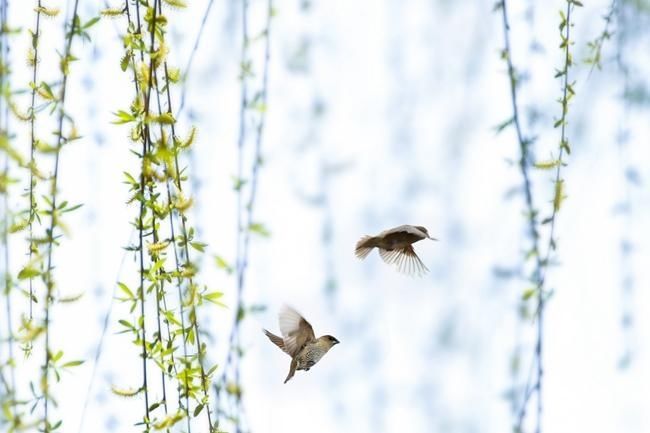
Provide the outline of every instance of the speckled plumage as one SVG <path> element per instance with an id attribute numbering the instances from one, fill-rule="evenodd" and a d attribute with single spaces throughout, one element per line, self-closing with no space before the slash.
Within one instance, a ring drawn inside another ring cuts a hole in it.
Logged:
<path id="1" fill-rule="evenodd" d="M 282 338 L 265 329 L 263 330 L 266 336 L 276 345 L 286 353 L 292 357 L 289 373 L 284 383 L 290 380 L 294 375 L 296 370 L 303 370 L 307 371 L 317 363 L 334 345 L 340 342 L 331 335 L 327 335 L 316 338 L 310 324 L 297 312 L 289 307 L 285 306 L 280 312 L 279 319 Z"/>

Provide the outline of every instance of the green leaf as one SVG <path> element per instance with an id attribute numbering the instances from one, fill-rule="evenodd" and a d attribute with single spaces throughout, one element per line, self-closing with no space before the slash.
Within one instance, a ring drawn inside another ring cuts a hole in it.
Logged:
<path id="1" fill-rule="evenodd" d="M 251 232 L 266 238 L 270 237 L 270 232 L 266 229 L 264 225 L 260 223 L 251 223 L 248 229 Z"/>
<path id="2" fill-rule="evenodd" d="M 501 132 L 509 126 L 514 123 L 514 117 L 512 117 L 501 123 L 494 128 L 497 134 Z"/>
<path id="3" fill-rule="evenodd" d="M 238 177 L 234 177 L 232 178 L 233 182 L 233 189 L 236 191 L 240 191 L 241 189 L 247 182 L 245 179 L 237 178 Z"/>
<path id="4" fill-rule="evenodd" d="M 124 283 L 118 282 L 118 285 L 122 291 L 126 294 L 129 299 L 134 299 L 135 297 L 133 293 Z"/>
<path id="5" fill-rule="evenodd" d="M 215 300 L 220 298 L 223 297 L 224 294 L 221 292 L 213 292 L 203 295 L 204 298 L 208 300 Z"/>
<path id="6" fill-rule="evenodd" d="M 82 204 L 78 204 L 71 207 L 68 207 L 61 210 L 62 213 L 68 213 L 76 210 L 82 207 L 84 205 Z"/>
<path id="7" fill-rule="evenodd" d="M 56 99 L 56 98 L 49 85 L 45 82 L 41 82 L 40 87 L 39 95 L 41 95 L 44 99 L 52 101 Z"/>
<path id="8" fill-rule="evenodd" d="M 100 16 L 98 16 L 91 19 L 82 26 L 82 30 L 83 28 L 84 30 L 89 28 L 96 24 L 96 23 L 100 21 Z"/>
<path id="9" fill-rule="evenodd" d="M 77 294 L 59 298 L 58 301 L 60 303 L 71 303 L 75 302 L 81 298 L 85 294 L 82 292 Z"/>
<path id="10" fill-rule="evenodd" d="M 526 289 L 522 295 L 522 298 L 524 301 L 529 299 L 533 297 L 537 292 L 537 289 L 533 287 L 533 288 Z"/>
<path id="11" fill-rule="evenodd" d="M 122 124 L 129 123 L 135 121 L 135 117 L 131 114 L 123 110 L 118 110 L 118 112 L 114 113 L 117 118 L 118 119 L 112 122 L 114 124 Z"/>
<path id="12" fill-rule="evenodd" d="M 195 249 L 200 252 L 204 252 L 205 248 L 207 245 L 207 244 L 200 242 L 190 242 L 190 245 Z"/>
<path id="13" fill-rule="evenodd" d="M 232 273 L 234 270 L 232 266 L 222 257 L 218 255 L 215 258 L 216 266 L 221 269 L 225 270 L 228 274 Z"/>
<path id="14" fill-rule="evenodd" d="M 51 356 L 51 361 L 54 362 L 55 362 L 62 358 L 63 354 L 63 351 L 58 351 L 55 355 Z"/>
<path id="15" fill-rule="evenodd" d="M 126 320 L 122 319 L 121 319 L 117 321 L 119 322 L 118 323 L 126 327 L 127 328 L 132 330 L 136 328 L 131 323 Z"/>
<path id="16" fill-rule="evenodd" d="M 210 377 L 212 373 L 218 368 L 218 364 L 214 364 L 206 373 L 206 376 Z"/>
<path id="17" fill-rule="evenodd" d="M 66 368 L 78 366 L 84 363 L 86 361 L 82 360 L 73 360 L 75 361 L 71 361 L 67 362 L 60 367 L 65 368 Z"/>
<path id="18" fill-rule="evenodd" d="M 123 173 L 126 178 L 126 183 L 133 185 L 137 185 L 139 183 L 132 175 L 127 172 L 123 172 Z"/>
<path id="19" fill-rule="evenodd" d="M 204 407 L 204 405 L 203 404 L 199 404 L 195 409 L 193 413 L 193 416 L 196 417 L 198 416 Z"/>
<path id="20" fill-rule="evenodd" d="M 225 304 L 224 304 L 218 300 L 223 297 L 223 293 L 221 292 L 212 292 L 201 296 L 203 299 L 216 305 L 223 307 L 225 307 Z"/>
<path id="21" fill-rule="evenodd" d="M 28 266 L 26 266 L 19 272 L 17 276 L 19 280 L 30 279 L 36 277 L 40 275 L 40 273 L 38 270 Z"/>

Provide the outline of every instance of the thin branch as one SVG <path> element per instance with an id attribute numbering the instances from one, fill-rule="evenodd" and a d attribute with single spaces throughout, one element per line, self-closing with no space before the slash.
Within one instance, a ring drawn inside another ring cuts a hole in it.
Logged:
<path id="1" fill-rule="evenodd" d="M 186 65 L 182 88 L 181 91 L 181 101 L 179 107 L 177 111 L 177 117 L 180 118 L 185 106 L 186 97 L 187 89 L 187 84 L 194 58 L 199 46 L 208 17 L 214 2 L 214 0 L 210 0 L 203 15 L 199 29 L 192 49 Z"/>
<path id="2" fill-rule="evenodd" d="M 62 83 L 60 92 L 56 136 L 57 134 L 57 144 L 55 154 L 54 171 L 51 186 L 50 224 L 47 233 L 48 250 L 47 255 L 47 264 L 45 276 L 46 293 L 45 306 L 45 363 L 43 367 L 44 383 L 44 432 L 48 433 L 50 429 L 48 418 L 49 392 L 49 371 L 51 359 L 50 340 L 50 306 L 53 295 L 54 282 L 52 278 L 53 267 L 52 262 L 52 254 L 55 241 L 54 231 L 57 224 L 57 190 L 60 154 L 65 141 L 63 134 L 63 121 L 66 116 L 65 108 L 68 74 L 66 65 L 69 60 L 72 42 L 75 32 L 75 26 L 78 22 L 78 12 L 79 0 L 75 0 L 70 25 L 70 29 L 65 38 L 65 46 L 62 59 Z"/>
<path id="3" fill-rule="evenodd" d="M 147 142 L 143 137 L 142 154 L 142 164 L 140 170 L 140 204 L 137 228 L 138 228 L 139 277 L 139 292 L 142 322 L 141 326 L 142 334 L 142 358 L 143 380 L 142 391 L 143 389 L 145 400 L 145 415 L 144 420 L 147 430 L 149 429 L 150 418 L 149 409 L 149 399 L 147 377 L 147 357 L 146 338 L 144 282 L 145 277 L 144 258 L 144 222 L 145 208 L 144 204 L 145 190 L 144 163 L 147 152 Z M 140 2 L 136 2 L 136 11 L 137 33 L 141 35 Z M 136 88 L 136 98 L 139 97 L 139 92 L 135 61 L 132 55 L 131 60 L 133 65 L 134 81 Z M 125 0 L 125 9 L 127 16 L 128 27 L 130 28 L 132 24 L 128 0 Z M 141 52 L 141 60 L 143 60 L 143 53 Z M 151 79 L 148 84 L 151 86 Z"/>
<path id="4" fill-rule="evenodd" d="M 33 222 L 36 216 L 36 205 L 34 197 L 34 193 L 35 181 L 34 177 L 35 163 L 35 145 L 36 141 L 35 136 L 36 110 L 35 106 L 36 90 L 38 86 L 37 81 L 37 73 L 39 60 L 38 49 L 40 34 L 40 22 L 42 6 L 41 0 L 38 0 L 36 11 L 36 25 L 35 32 L 32 36 L 32 48 L 34 51 L 33 59 L 32 82 L 32 87 L 30 111 L 30 171 L 29 198 L 30 206 L 28 222 L 29 222 L 29 262 L 31 263 L 36 248 L 34 244 L 33 227 Z M 34 298 L 33 289 L 33 277 L 29 277 L 29 292 L 30 296 L 29 309 L 29 321 L 33 319 L 33 303 Z"/>
<path id="5" fill-rule="evenodd" d="M 529 234 L 532 240 L 532 246 L 529 255 L 535 258 L 535 263 L 533 279 L 539 287 L 541 280 L 541 274 L 544 267 L 540 252 L 537 212 L 534 202 L 532 186 L 529 173 L 530 161 L 530 148 L 531 140 L 524 137 L 522 130 L 518 105 L 518 95 L 517 91 L 518 82 L 517 75 L 512 58 L 512 51 L 510 41 L 510 26 L 508 17 L 507 0 L 502 0 L 501 5 L 505 46 L 503 54 L 507 64 L 509 77 L 512 113 L 512 122 L 515 128 L 520 151 L 519 168 L 523 181 Z M 530 389 L 530 382 L 531 376 L 529 376 L 525 388 L 517 423 L 517 431 L 520 431 L 525 415 L 529 399 L 538 388 Z M 535 363 L 540 364 L 539 358 Z"/>
<path id="6" fill-rule="evenodd" d="M 11 401 L 12 427 L 16 427 L 18 421 L 16 403 L 16 375 L 14 359 L 14 347 L 15 336 L 13 330 L 13 311 L 11 299 L 11 290 L 12 286 L 10 270 L 9 222 L 9 190 L 8 185 L 3 195 L 3 207 L 4 211 L 2 237 L 4 253 L 4 295 L 6 303 L 6 316 L 8 355 L 10 360 L 7 364 L 10 370 L 8 383 L 2 370 L 2 381 L 5 386 L 7 398 Z M 6 33 L 8 10 L 8 0 L 2 0 L 0 18 L 0 64 L 3 69 L 0 73 L 0 89 L 4 89 L 9 69 L 9 52 L 8 37 Z M 3 93 L 0 97 L 0 103 L 6 102 L 0 111 L 0 115 L 4 125 L 0 129 L 0 133 L 9 139 L 9 102 Z M 4 179 L 8 180 L 10 156 L 6 153 L 3 174 Z"/>
<path id="7" fill-rule="evenodd" d="M 243 167 L 244 145 L 246 141 L 246 114 L 249 102 L 248 97 L 247 72 L 249 38 L 248 33 L 248 0 L 242 0 L 242 36 L 241 61 L 243 66 L 241 80 L 240 126 L 238 140 L 238 182 L 240 186 L 237 190 L 237 259 L 236 263 L 237 275 L 237 298 L 234 318 L 229 339 L 229 350 L 224 368 L 219 382 L 222 387 L 225 382 L 229 367 L 233 369 L 235 387 L 239 388 L 241 382 L 239 364 L 239 330 L 244 304 L 243 294 L 245 285 L 245 277 L 248 263 L 251 228 L 254 222 L 254 212 L 261 159 L 261 152 L 268 95 L 268 80 L 270 61 L 270 50 L 271 22 L 273 14 L 273 5 L 272 0 L 267 1 L 267 17 L 265 33 L 264 59 L 261 91 L 258 95 L 260 106 L 260 115 L 255 134 L 255 146 L 251 173 L 250 177 L 251 181 L 250 195 L 246 204 L 246 226 L 243 220 Z M 235 404 L 237 412 L 242 413 L 241 392 L 237 392 Z M 236 428 L 237 433 L 241 432 L 241 423 L 237 421 Z"/>
<path id="8" fill-rule="evenodd" d="M 109 301 L 109 305 L 104 316 L 101 334 L 95 352 L 93 360 L 93 366 L 81 414 L 78 432 L 82 433 L 84 429 L 85 418 L 96 376 L 100 359 L 103 352 L 103 347 L 116 297 L 117 283 L 121 280 L 121 276 L 126 259 L 126 254 L 123 254 L 121 258 L 117 273 L 113 290 Z M 128 244 L 131 244 L 134 232 L 132 232 L 129 237 Z"/>
<path id="9" fill-rule="evenodd" d="M 242 305 L 242 297 L 245 268 L 242 263 L 243 251 L 243 182 L 243 168 L 244 146 L 246 139 L 246 111 L 248 103 L 248 88 L 247 71 L 244 67 L 248 61 L 248 48 L 249 44 L 248 27 L 248 0 L 242 0 L 241 22 L 242 28 L 241 61 L 241 75 L 239 125 L 239 130 L 237 144 L 238 151 L 237 174 L 237 194 L 236 201 L 237 209 L 236 264 L 235 262 L 237 277 L 236 306 L 229 339 L 229 348 L 224 366 L 218 382 L 218 390 L 225 385 L 228 372 L 232 365 L 234 355 L 237 351 L 237 338 Z M 217 396 L 217 407 L 219 407 L 219 396 Z M 239 429 L 239 422 L 235 428 Z M 222 412 L 217 408 L 218 413 Z"/>
<path id="10" fill-rule="evenodd" d="M 204 348 L 201 342 L 201 336 L 199 328 L 195 305 L 192 303 L 190 314 L 196 340 L 197 351 L 201 377 L 202 390 L 207 400 L 209 394 L 207 385 L 208 379 L 205 371 L 204 362 Z M 184 241 L 183 243 L 186 263 L 189 266 L 191 262 L 189 250 L 189 244 L 188 233 L 186 223 L 186 218 L 182 213 L 178 212 L 181 224 L 181 235 Z M 172 107 L 169 74 L 167 60 L 163 62 L 164 73 L 166 84 L 165 88 L 167 100 L 168 113 L 172 114 Z M 181 195 L 182 193 L 181 172 L 178 159 L 178 153 L 174 152 L 174 159 L 175 185 Z M 213 432 L 213 426 L 210 405 L 206 404 L 206 413 L 209 426 L 208 433 Z M 175 139 L 176 135 L 174 122 L 171 125 L 172 138 Z M 194 287 L 193 278 L 189 276 L 189 286 Z M 161 1 L 157 0 L 158 9 L 162 8 Z M 173 214 L 170 214 L 170 218 L 173 218 Z"/>
<path id="11" fill-rule="evenodd" d="M 571 11 L 574 4 L 581 5 L 573 0 L 567 0 L 566 15 L 562 15 L 560 30 L 562 41 L 561 47 L 564 51 L 564 68 L 555 76 L 563 78 L 562 99 L 562 116 L 554 125 L 562 127 L 558 159 L 552 162 L 555 172 L 555 194 L 552 215 L 541 223 L 550 223 L 548 246 L 545 257 L 542 258 L 538 229 L 537 214 L 533 199 L 532 186 L 528 170 L 529 166 L 529 146 L 532 141 L 524 137 L 520 121 L 517 96 L 517 75 L 512 60 L 509 31 L 509 25 L 506 0 L 502 0 L 498 5 L 502 12 L 505 46 L 503 56 L 507 62 L 510 85 L 511 103 L 513 112 L 512 123 L 514 124 L 520 149 L 519 167 L 523 178 L 529 229 L 533 244 L 530 253 L 535 259 L 535 266 L 533 278 L 536 284 L 537 304 L 536 318 L 537 317 L 535 356 L 531 369 L 535 366 L 535 384 L 531 387 L 530 375 L 525 387 L 523 399 L 516 426 L 516 432 L 521 430 L 530 398 L 536 394 L 537 408 L 536 432 L 541 433 L 543 391 L 543 340 L 545 295 L 544 286 L 551 253 L 556 247 L 555 233 L 556 217 L 563 199 L 563 182 L 561 178 L 561 169 L 564 164 L 564 152 L 570 152 L 566 129 L 569 101 L 574 93 L 572 85 L 569 81 L 568 74 L 572 61 L 570 50 Z"/>
<path id="12" fill-rule="evenodd" d="M 551 254 L 556 248 L 555 232 L 556 228 L 556 220 L 563 198 L 563 181 L 561 177 L 561 170 L 564 163 L 564 154 L 570 152 L 566 130 L 569 100 L 573 95 L 573 91 L 569 81 L 569 70 L 572 65 L 570 31 L 572 26 L 571 14 L 575 0 L 566 0 L 566 17 L 564 21 L 565 34 L 563 38 L 564 60 L 562 97 L 561 103 L 562 107 L 562 114 L 556 125 L 561 126 L 561 135 L 554 182 L 555 188 L 555 193 L 553 201 L 553 210 L 548 222 L 550 226 L 546 255 L 543 261 L 544 265 L 543 271 L 540 275 L 539 284 L 537 288 L 537 331 L 535 352 L 537 360 L 536 382 L 535 386 L 537 397 L 537 414 L 536 433 L 541 433 L 542 427 L 543 377 L 543 335 L 545 296 L 544 287 L 550 261 Z"/>
<path id="13" fill-rule="evenodd" d="M 530 165 L 530 150 L 531 140 L 524 137 L 522 130 L 518 106 L 518 102 L 517 85 L 518 85 L 517 74 L 512 61 L 512 54 L 509 35 L 510 29 L 508 18 L 506 0 L 502 0 L 502 13 L 504 30 L 505 48 L 505 57 L 507 64 L 510 81 L 510 86 L 511 102 L 513 113 L 513 123 L 515 128 L 520 151 L 519 166 L 524 185 L 525 200 L 528 217 L 529 233 L 532 240 L 532 253 L 536 259 L 536 267 L 535 280 L 539 280 L 539 276 L 543 265 L 539 252 L 539 237 L 537 217 L 537 211 L 534 203 L 532 185 L 528 169 Z"/>
<path id="14" fill-rule="evenodd" d="M 591 66 L 589 73 L 589 78 L 595 68 L 601 69 L 601 58 L 603 45 L 612 35 L 609 30 L 609 27 L 617 9 L 617 0 L 612 0 L 607 14 L 603 18 L 605 21 L 605 27 L 599 36 L 593 41 L 588 43 L 588 47 L 592 53 L 591 57 L 586 60 Z"/>

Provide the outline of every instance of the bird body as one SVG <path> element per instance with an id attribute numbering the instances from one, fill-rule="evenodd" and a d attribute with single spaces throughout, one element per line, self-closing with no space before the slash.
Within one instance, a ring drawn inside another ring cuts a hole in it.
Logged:
<path id="1" fill-rule="evenodd" d="M 412 244 L 424 239 L 438 240 L 430 237 L 426 228 L 422 226 L 402 225 L 382 232 L 376 236 L 364 236 L 358 242 L 355 249 L 355 253 L 359 259 L 364 259 L 374 248 L 378 248 L 380 256 L 386 263 L 395 264 L 401 272 L 409 274 L 422 274 L 428 272 L 427 268 L 414 251 Z"/>
<path id="2" fill-rule="evenodd" d="M 283 383 L 287 383 L 293 376 L 296 370 L 303 370 L 307 371 L 317 363 L 334 345 L 340 343 L 337 339 L 330 335 L 326 335 L 316 338 L 311 326 L 296 310 L 286 306 L 280 311 L 279 320 L 282 337 L 276 335 L 265 329 L 263 330 L 266 336 L 276 345 L 286 353 L 292 357 L 289 374 Z"/>

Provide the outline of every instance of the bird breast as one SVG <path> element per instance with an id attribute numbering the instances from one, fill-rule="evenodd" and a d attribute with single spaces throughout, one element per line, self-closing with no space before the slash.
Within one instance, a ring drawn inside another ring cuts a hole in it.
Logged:
<path id="1" fill-rule="evenodd" d="M 318 362 L 324 355 L 328 350 L 317 343 L 313 343 L 305 346 L 301 352 L 297 356 L 297 366 L 298 370 L 310 368 Z"/>

